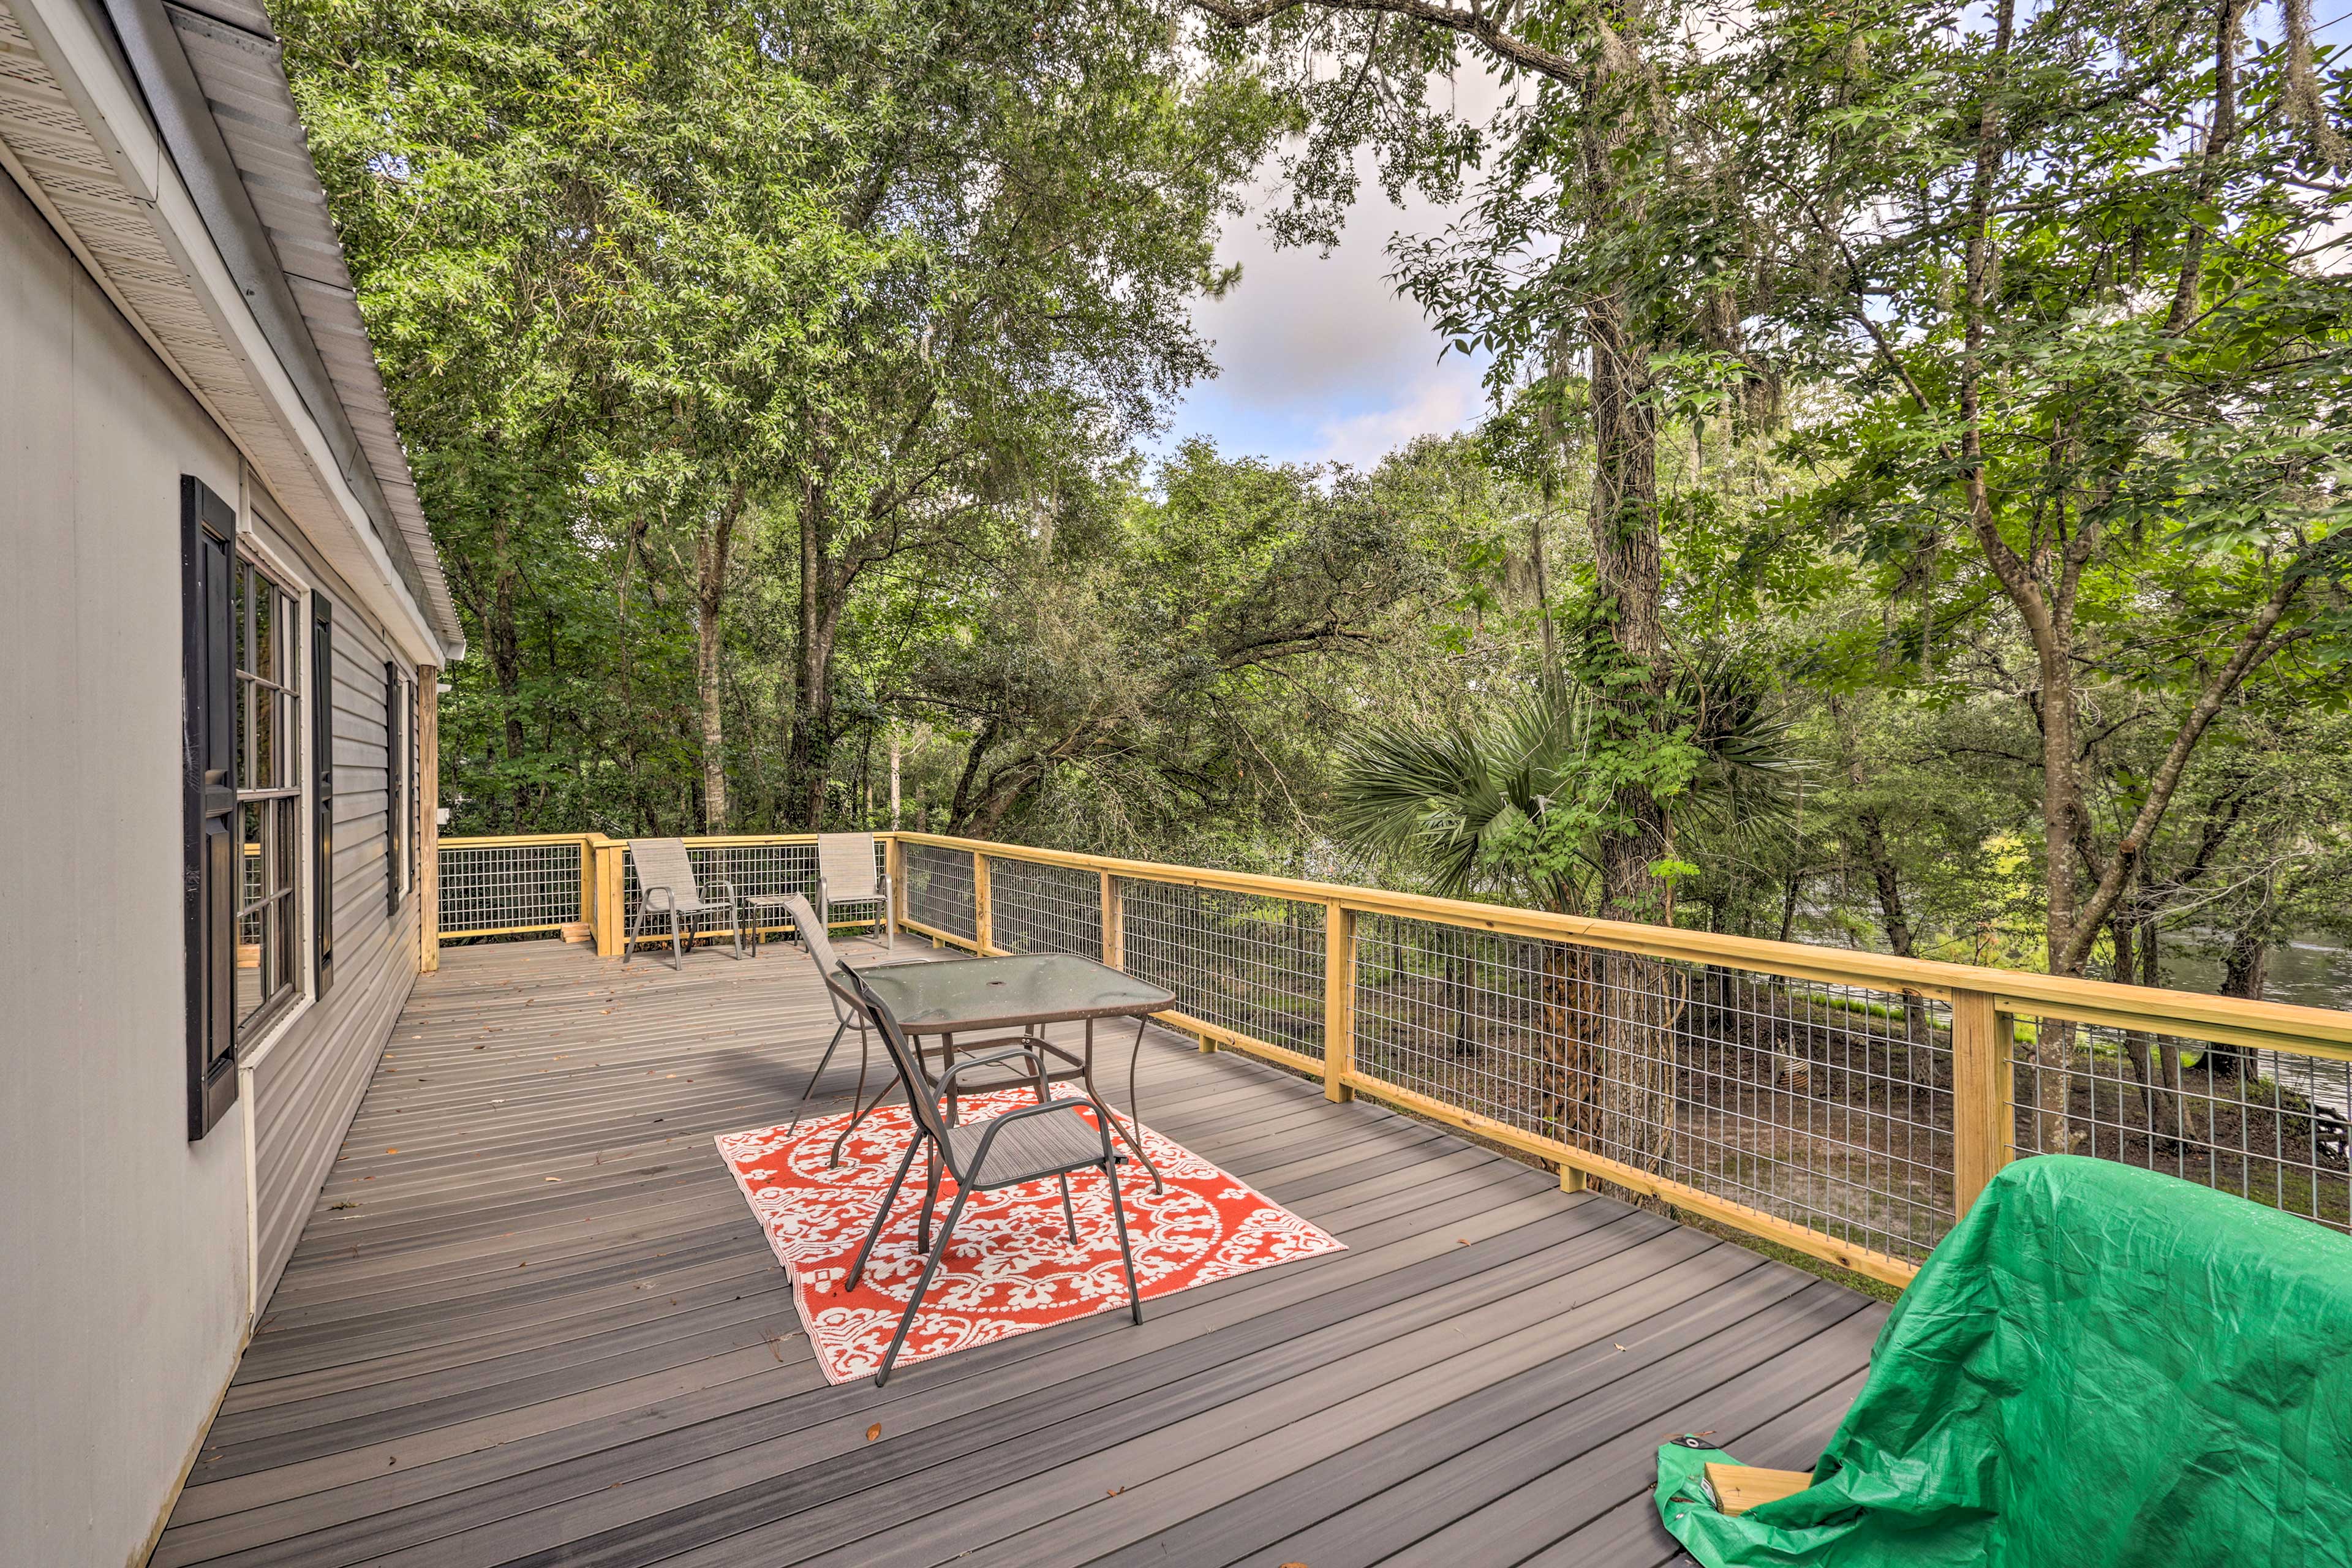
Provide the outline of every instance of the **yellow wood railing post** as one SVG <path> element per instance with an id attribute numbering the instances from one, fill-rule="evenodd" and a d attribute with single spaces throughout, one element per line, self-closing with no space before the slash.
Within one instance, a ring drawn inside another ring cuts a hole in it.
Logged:
<path id="1" fill-rule="evenodd" d="M 1327 1100 L 1344 1103 L 1353 1099 L 1355 959 L 1357 915 L 1353 910 L 1336 900 L 1326 904 L 1324 1089 Z"/>
<path id="2" fill-rule="evenodd" d="M 594 845 L 601 835 L 582 835 L 580 845 L 580 880 L 579 920 L 589 927 L 592 942 L 595 940 L 599 925 L 599 903 L 601 889 L 601 869 Z"/>
<path id="3" fill-rule="evenodd" d="M 885 836 L 885 873 L 889 882 L 889 908 L 887 911 L 888 923 L 893 927 L 904 925 L 906 915 L 905 854 L 903 845 L 898 834 L 894 832 Z"/>
<path id="4" fill-rule="evenodd" d="M 982 955 L 993 952 L 991 882 L 988 857 L 974 849 L 972 853 L 973 870 L 975 952 Z"/>
<path id="5" fill-rule="evenodd" d="M 596 953 L 601 957 L 614 957 L 621 954 L 625 941 L 624 898 L 623 890 L 625 843 L 596 835 L 593 845 L 596 865 L 596 911 L 593 923 Z"/>
<path id="6" fill-rule="evenodd" d="M 429 973 L 438 971 L 439 885 L 438 733 L 437 707 L 439 668 L 425 666 L 418 668 L 418 752 L 417 824 L 420 943 L 418 960 L 419 973 Z"/>
<path id="7" fill-rule="evenodd" d="M 1992 993 L 1958 989 L 1952 993 L 1953 1168 L 1955 1219 L 1964 1216 L 1985 1187 L 2011 1158 L 2013 1141 L 2011 1105 L 2013 1020 L 1999 1007 Z"/>
<path id="8" fill-rule="evenodd" d="M 1124 972 L 1123 909 L 1117 880 L 1108 870 L 1100 873 L 1101 938 L 1102 962 L 1109 968 Z"/>

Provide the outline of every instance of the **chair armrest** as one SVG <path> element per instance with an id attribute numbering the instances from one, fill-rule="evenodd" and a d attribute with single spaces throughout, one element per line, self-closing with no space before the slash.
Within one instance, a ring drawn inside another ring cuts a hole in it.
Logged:
<path id="1" fill-rule="evenodd" d="M 644 889 L 641 894 L 641 904 L 650 907 L 667 908 L 675 906 L 675 897 L 671 889 L 666 886 L 656 886 Z M 656 895 L 660 895 L 665 901 L 662 905 L 656 905 L 652 902 Z"/>
<path id="2" fill-rule="evenodd" d="M 731 903 L 739 900 L 738 891 L 730 879 L 720 879 L 717 885 L 723 892 L 728 900 Z"/>
<path id="3" fill-rule="evenodd" d="M 938 1081 L 942 1089 L 960 1074 L 969 1068 L 989 1066 L 1016 1057 L 1024 1058 L 1039 1072 L 1044 1071 L 1044 1063 L 1038 1052 L 1029 1047 L 1016 1047 L 985 1056 L 967 1058 L 958 1061 L 945 1071 Z"/>

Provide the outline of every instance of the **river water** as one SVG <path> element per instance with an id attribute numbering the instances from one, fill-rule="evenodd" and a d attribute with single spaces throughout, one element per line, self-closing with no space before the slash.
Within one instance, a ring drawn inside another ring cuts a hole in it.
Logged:
<path id="1" fill-rule="evenodd" d="M 2352 948 L 2315 940 L 2305 940 L 2273 949 L 2264 990 L 2264 1000 L 2339 1009 L 2352 1009 Z M 2167 984 L 2178 989 L 2209 992 L 2218 991 L 2224 973 L 2219 946 L 2188 936 L 2173 940 L 2164 955 Z"/>

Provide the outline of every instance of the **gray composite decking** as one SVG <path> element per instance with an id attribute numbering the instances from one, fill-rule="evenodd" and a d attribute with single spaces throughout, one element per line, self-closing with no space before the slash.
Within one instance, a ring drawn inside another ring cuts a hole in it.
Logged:
<path id="1" fill-rule="evenodd" d="M 1151 1301 L 1140 1329 L 1110 1313 L 905 1369 L 884 1389 L 825 1384 L 793 1314 L 786 1279 L 714 1150 L 710 1134 L 785 1120 L 833 1023 L 805 959 L 789 946 L 739 963 L 716 951 L 690 955 L 683 973 L 543 942 L 454 950 L 418 984 L 153 1558 L 154 1563 L 488 1565 L 1066 1564 L 1662 1564 L 1678 1558 L 1647 1497 L 1660 1439 L 1703 1429 L 1754 1464 L 1808 1467 L 1857 1388 L 1884 1308 L 1743 1248 L 1601 1197 L 1561 1194 L 1554 1178 L 1371 1104 L 1332 1105 L 1295 1076 L 1154 1032 L 1139 1065 L 1142 1119 L 1339 1236 L 1349 1249 Z M 849 1048 L 820 1088 L 837 1107 L 856 1069 Z M 1124 1048 L 1103 1086 L 1124 1100 Z"/>

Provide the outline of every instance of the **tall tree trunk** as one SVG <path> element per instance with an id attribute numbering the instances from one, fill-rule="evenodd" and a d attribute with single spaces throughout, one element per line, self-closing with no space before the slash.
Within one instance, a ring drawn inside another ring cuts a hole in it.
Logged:
<path id="1" fill-rule="evenodd" d="M 1649 400 L 1648 346 L 1633 340 L 1622 293 L 1596 298 L 1585 313 L 1595 459 L 1589 525 L 1594 547 L 1596 573 L 1619 667 L 1630 679 L 1609 693 L 1619 723 L 1630 730 L 1657 728 L 1665 685 L 1662 614 L 1662 554 L 1656 488 L 1656 413 Z M 1632 826 L 1601 836 L 1603 915 L 1616 919 L 1671 924 L 1671 890 L 1651 869 L 1672 848 L 1667 808 L 1646 790 L 1633 786 L 1621 795 L 1618 809 Z"/>
<path id="2" fill-rule="evenodd" d="M 2224 977 L 2221 988 L 2221 994 L 2261 1001 L 2265 992 L 2269 945 L 2266 931 L 2250 928 L 2237 932 L 2225 957 Z"/>
<path id="3" fill-rule="evenodd" d="M 796 813 L 798 827 L 805 831 L 822 830 L 832 742 L 831 658 L 834 631 L 840 618 L 831 548 L 830 494 L 824 477 L 813 472 L 803 477 L 798 521 L 799 590 L 796 610 L 794 678 L 790 732 L 787 741 L 786 808 Z"/>
<path id="4" fill-rule="evenodd" d="M 529 791 L 522 775 L 527 742 L 520 700 L 521 651 L 515 601 L 519 575 L 514 563 L 506 508 L 497 509 L 492 524 L 493 575 L 488 636 L 493 679 L 501 696 L 504 751 L 512 777 L 508 809 L 508 831 L 520 834 L 529 828 Z"/>
<path id="5" fill-rule="evenodd" d="M 1879 908 L 1882 928 L 1892 954 L 1907 958 L 1914 955 L 1916 935 L 1904 903 L 1899 875 L 1877 811 L 1865 808 L 1857 811 L 1857 822 L 1862 830 L 1862 846 Z M 1931 1068 L 1926 1055 L 1928 1029 L 1925 998 L 1918 991 L 1907 988 L 1902 992 L 1906 1041 L 1912 1057 L 1910 1082 L 1925 1084 Z M 1851 765 L 1855 784 L 1863 783 L 1859 762 Z"/>
<path id="6" fill-rule="evenodd" d="M 2145 1031 L 2132 1030 L 2123 1036 L 2123 1052 L 2140 1090 L 2146 1111 L 2146 1130 L 2152 1148 L 2168 1149 L 2177 1143 L 2179 1131 L 2178 1100 L 2172 1079 L 2177 1072 L 2177 1055 L 2168 1049 L 2159 1054 L 2158 1037 Z M 2113 920 L 2110 935 L 2114 950 L 2114 978 L 2118 984 L 2154 984 L 2156 926 L 2152 920 L 2138 919 L 2136 911 L 2117 914 Z"/>
<path id="7" fill-rule="evenodd" d="M 697 538 L 697 666 L 704 785 L 704 831 L 717 836 L 727 831 L 728 802 L 724 763 L 721 675 L 722 616 L 733 533 L 744 502 L 745 486 L 738 480 L 722 504 L 706 516 Z"/>
<path id="8" fill-rule="evenodd" d="M 1609 694 L 1613 723 L 1628 732 L 1662 726 L 1665 680 L 1662 616 L 1662 563 L 1656 489 L 1656 415 L 1648 399 L 1648 352 L 1630 334 L 1623 295 L 1611 292 L 1593 300 L 1585 316 L 1596 458 L 1590 520 L 1600 592 L 1607 603 L 1617 666 L 1628 677 Z M 1570 1072 L 1588 1071 L 1600 1082 L 1601 1152 L 1662 1173 L 1670 1165 L 1676 1117 L 1677 1040 L 1687 984 L 1679 965 L 1619 952 L 1594 954 L 1600 1038 L 1586 1045 Z M 1671 821 L 1664 803 L 1638 784 L 1620 792 L 1616 808 L 1626 827 L 1600 836 L 1603 916 L 1666 925 L 1672 921 L 1672 889 L 1653 868 L 1672 852 Z M 1604 151 L 1588 179 L 1598 192 L 1613 180 Z"/>
<path id="9" fill-rule="evenodd" d="M 2221 994 L 2261 1001 L 2266 989 L 2268 960 L 2275 923 L 2273 889 L 2266 883 L 2263 900 L 2233 933 L 2225 955 Z M 2241 1047 L 2219 1043 L 2207 1046 L 2201 1062 L 2210 1074 L 2241 1076 L 2246 1071 L 2246 1057 Z"/>

